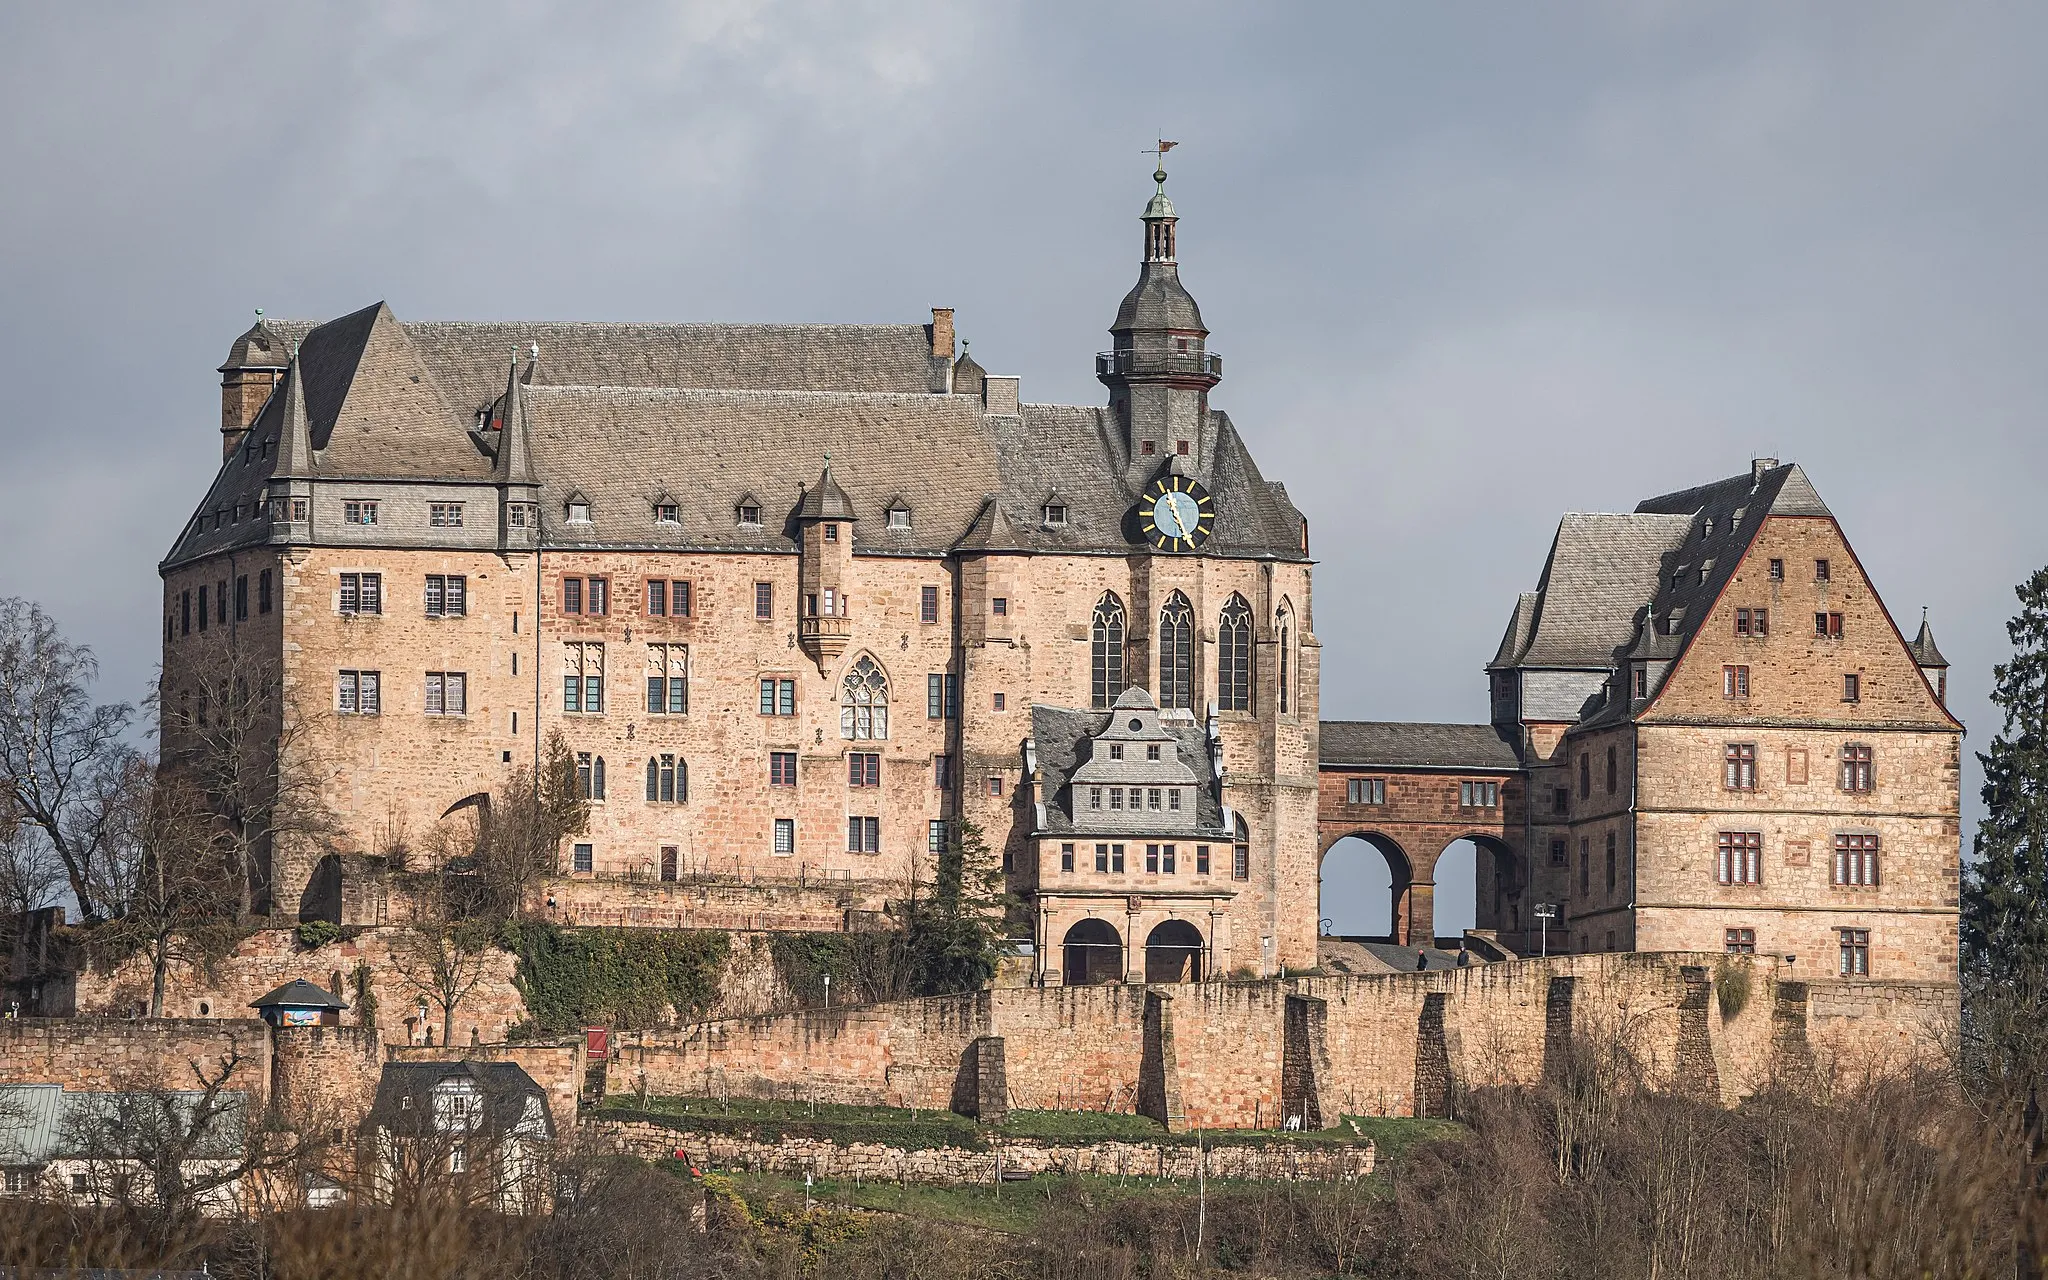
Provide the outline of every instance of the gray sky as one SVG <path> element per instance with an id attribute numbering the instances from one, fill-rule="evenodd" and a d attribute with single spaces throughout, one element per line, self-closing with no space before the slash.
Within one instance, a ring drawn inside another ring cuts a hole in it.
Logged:
<path id="1" fill-rule="evenodd" d="M 1986 696 L 2016 581 L 2048 558 L 2043 472 L 2044 158 L 2048 9 L 1957 4 L 1337 4 L 1325 5 L 834 3 L 558 6 L 500 4 L 8 5 L 0 17 L 0 590 L 39 599 L 104 659 L 107 697 L 140 697 L 157 659 L 157 562 L 218 462 L 216 366 L 252 309 L 321 319 L 384 298 L 402 318 L 913 321 L 950 304 L 982 364 L 1023 378 L 1028 400 L 1097 403 L 1090 358 L 1135 270 L 1154 131 L 1184 144 L 1170 158 L 1184 270 L 1229 371 L 1215 397 L 1313 522 L 1326 717 L 1483 720 L 1481 669 L 1564 510 L 1627 510 L 1642 497 L 1734 473 L 1759 453 L 1803 462 L 1903 627 L 1929 605 L 1975 749 L 1997 728 Z M 1358 859 L 1342 893 L 1345 928 L 1378 869 Z"/>

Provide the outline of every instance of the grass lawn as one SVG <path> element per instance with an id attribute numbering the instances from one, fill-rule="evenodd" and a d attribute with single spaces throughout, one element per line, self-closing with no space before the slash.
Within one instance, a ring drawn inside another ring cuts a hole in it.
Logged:
<path id="1" fill-rule="evenodd" d="M 1099 1208 L 1120 1202 L 1149 1199 L 1185 1203 L 1196 1193 L 1193 1180 L 1123 1179 L 1097 1175 L 1044 1176 L 999 1187 L 899 1185 L 895 1183 L 817 1180 L 809 1190 L 815 1204 L 837 1209 L 864 1209 L 1018 1235 L 1036 1228 L 1046 1216 L 1072 1212 L 1078 1202 Z M 800 1208 L 806 1190 L 801 1180 L 762 1174 L 735 1173 L 724 1175 L 752 1205 L 775 1199 Z M 1225 1196 L 1256 1184 L 1210 1179 L 1211 1196 Z M 1295 1192 L 1306 1197 L 1333 1193 L 1334 1189 L 1321 1184 L 1292 1184 Z M 1378 1195 L 1385 1186 L 1376 1178 L 1368 1185 Z"/>

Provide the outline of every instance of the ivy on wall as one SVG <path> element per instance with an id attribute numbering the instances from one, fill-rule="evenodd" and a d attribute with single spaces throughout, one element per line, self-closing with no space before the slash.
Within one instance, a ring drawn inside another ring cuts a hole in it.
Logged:
<path id="1" fill-rule="evenodd" d="M 552 1036 L 590 1025 L 626 1030 L 650 1028 L 673 1014 L 686 1020 L 701 1017 L 717 997 L 719 971 L 728 955 L 730 941 L 726 932 L 566 928 L 547 923 L 514 921 L 504 925 L 499 943 L 519 960 L 514 981 L 532 1017 L 532 1030 Z"/>

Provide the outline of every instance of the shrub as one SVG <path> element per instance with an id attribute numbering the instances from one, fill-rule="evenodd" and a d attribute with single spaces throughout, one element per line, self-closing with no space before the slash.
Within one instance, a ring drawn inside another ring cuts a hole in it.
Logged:
<path id="1" fill-rule="evenodd" d="M 296 939 L 299 946 L 307 951 L 316 950 L 342 937 L 341 925 L 325 920 L 311 920 L 300 923 L 295 930 Z"/>
<path id="2" fill-rule="evenodd" d="M 519 959 L 515 982 L 531 1014 L 534 1029 L 546 1034 L 563 1034 L 591 1024 L 631 1030 L 655 1026 L 671 1014 L 686 1019 L 700 1017 L 716 998 L 719 971 L 727 956 L 731 939 L 725 932 L 566 928 L 547 923 L 511 922 L 501 930 L 500 944 Z"/>
<path id="3" fill-rule="evenodd" d="M 1714 978 L 1716 996 L 1724 1018 L 1733 1018 L 1739 1015 L 1746 1006 L 1751 994 L 1752 975 L 1749 964 L 1724 957 L 1716 963 Z"/>

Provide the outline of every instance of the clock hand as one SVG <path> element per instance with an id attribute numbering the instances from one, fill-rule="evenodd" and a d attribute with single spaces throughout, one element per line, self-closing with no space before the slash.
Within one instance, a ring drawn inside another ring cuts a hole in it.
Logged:
<path id="1" fill-rule="evenodd" d="M 1169 532 L 1176 538 L 1185 537 L 1186 527 L 1178 506 L 1172 495 L 1168 495 L 1163 505 L 1166 514 L 1171 518 L 1172 526 Z"/>

